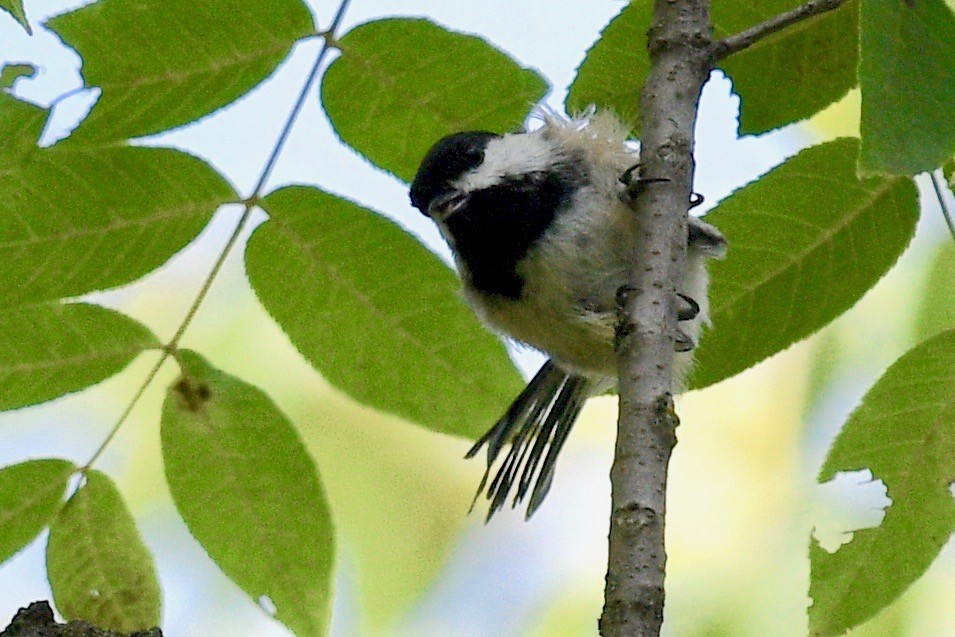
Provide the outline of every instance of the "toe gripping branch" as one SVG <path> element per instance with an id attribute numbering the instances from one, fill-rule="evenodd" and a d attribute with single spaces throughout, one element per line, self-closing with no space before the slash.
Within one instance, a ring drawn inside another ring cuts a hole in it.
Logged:
<path id="1" fill-rule="evenodd" d="M 621 196 L 628 201 L 633 201 L 638 195 L 642 193 L 648 184 L 672 181 L 667 177 L 658 178 L 644 177 L 640 175 L 641 163 L 636 163 L 623 172 L 618 179 L 622 191 Z M 701 193 L 691 192 L 688 209 L 691 210 L 703 204 L 705 199 Z"/>
<path id="2" fill-rule="evenodd" d="M 628 285 L 623 285 L 618 289 L 617 294 L 618 313 L 620 320 L 615 338 L 615 350 L 619 351 L 622 339 L 625 335 L 622 326 L 627 325 L 622 314 L 629 295 L 634 292 L 634 288 Z M 700 311 L 700 306 L 693 298 L 681 293 L 676 293 L 680 302 L 677 311 L 677 318 L 679 322 L 691 320 L 697 317 Z M 680 352 L 685 352 L 693 350 L 696 344 L 691 337 L 678 327 L 675 336 L 675 351 Z"/>
<path id="3" fill-rule="evenodd" d="M 656 178 L 644 177 L 640 175 L 641 163 L 636 163 L 628 168 L 618 179 L 621 189 L 621 196 L 625 201 L 632 202 L 643 192 L 648 184 L 671 181 L 669 178 Z"/>
<path id="4" fill-rule="evenodd" d="M 700 313 L 700 306 L 694 299 L 681 293 L 676 293 L 681 303 L 679 304 L 677 317 L 678 321 L 685 321 L 694 319 Z M 678 327 L 676 331 L 675 340 L 675 350 L 678 352 L 685 352 L 693 350 L 696 345 L 691 337 Z"/>

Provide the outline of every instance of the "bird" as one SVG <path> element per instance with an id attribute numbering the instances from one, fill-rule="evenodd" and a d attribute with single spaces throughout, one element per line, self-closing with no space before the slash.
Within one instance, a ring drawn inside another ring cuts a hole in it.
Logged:
<path id="1" fill-rule="evenodd" d="M 487 467 L 474 501 L 485 491 L 490 504 L 486 521 L 502 508 L 513 490 L 512 508 L 528 497 L 527 520 L 539 509 L 552 484 L 558 456 L 587 398 L 616 388 L 618 359 L 615 347 L 618 290 L 626 286 L 635 247 L 642 240 L 629 199 L 635 187 L 657 180 L 640 176 L 635 150 L 628 141 L 628 130 L 611 111 L 590 112 L 571 118 L 550 112 L 540 114 L 541 126 L 505 134 L 482 131 L 460 131 L 439 139 L 425 154 L 409 189 L 412 206 L 434 221 L 452 252 L 467 303 L 490 329 L 546 354 L 548 359 L 504 414 L 466 454 L 469 459 L 487 446 Z M 674 366 L 674 394 L 682 388 L 702 326 L 709 323 L 707 260 L 724 256 L 728 242 L 716 227 L 689 215 L 684 279 L 678 289 L 679 309 Z M 506 445 L 510 447 L 489 486 L 490 472 Z"/>

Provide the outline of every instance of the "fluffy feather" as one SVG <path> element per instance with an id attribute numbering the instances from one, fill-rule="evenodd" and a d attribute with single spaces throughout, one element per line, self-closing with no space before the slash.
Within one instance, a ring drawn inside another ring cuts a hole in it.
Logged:
<path id="1" fill-rule="evenodd" d="M 412 199 L 422 211 L 432 215 L 454 252 L 467 300 L 486 324 L 510 337 L 541 350 L 551 357 L 507 412 L 467 455 L 473 456 L 486 444 L 488 448 L 488 469 L 478 494 L 485 488 L 492 467 L 506 444 L 510 449 L 486 492 L 491 502 L 489 517 L 500 508 L 516 483 L 515 505 L 530 493 L 528 517 L 538 508 L 551 483 L 557 456 L 587 397 L 616 385 L 617 356 L 614 350 L 617 290 L 626 283 L 633 248 L 640 239 L 632 210 L 621 199 L 619 177 L 638 161 L 626 142 L 627 129 L 608 111 L 571 119 L 544 113 L 539 129 L 501 136 L 480 132 L 457 134 L 439 142 L 425 159 L 412 187 Z M 699 305 L 699 314 L 679 324 L 691 348 L 708 318 L 706 259 L 722 256 L 726 242 L 717 229 L 691 216 L 685 275 L 679 291 Z M 674 392 L 679 391 L 692 362 L 692 352 L 679 352 L 674 361 Z"/>

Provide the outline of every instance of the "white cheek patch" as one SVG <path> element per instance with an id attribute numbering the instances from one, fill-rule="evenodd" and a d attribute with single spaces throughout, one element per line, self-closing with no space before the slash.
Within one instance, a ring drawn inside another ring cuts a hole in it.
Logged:
<path id="1" fill-rule="evenodd" d="M 491 140 L 486 147 L 482 164 L 457 180 L 453 185 L 464 192 L 472 192 L 500 184 L 506 176 L 513 176 L 548 170 L 561 160 L 563 155 L 556 146 L 539 132 L 507 135 L 501 138 Z"/>

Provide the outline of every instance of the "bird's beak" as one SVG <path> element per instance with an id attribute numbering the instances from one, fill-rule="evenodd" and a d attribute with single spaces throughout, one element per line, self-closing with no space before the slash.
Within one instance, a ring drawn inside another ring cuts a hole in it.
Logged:
<path id="1" fill-rule="evenodd" d="M 439 196 L 432 200 L 428 207 L 428 215 L 436 221 L 444 222 L 451 216 L 464 208 L 467 204 L 470 196 L 457 190 L 452 192 Z"/>

